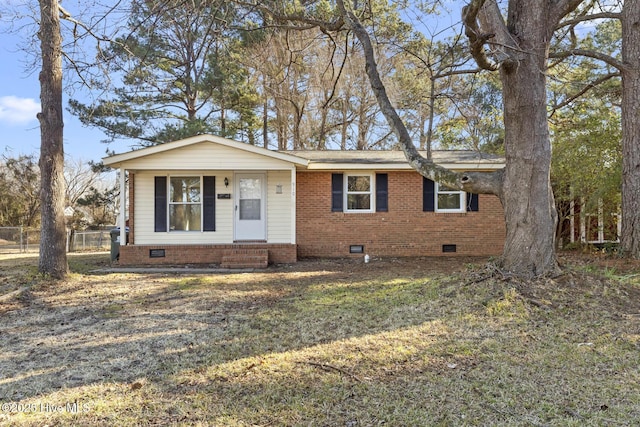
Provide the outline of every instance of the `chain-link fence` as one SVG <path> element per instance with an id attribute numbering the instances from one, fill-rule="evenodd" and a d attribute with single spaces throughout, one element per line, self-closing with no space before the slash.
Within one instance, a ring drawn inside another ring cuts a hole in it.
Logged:
<path id="1" fill-rule="evenodd" d="M 39 251 L 40 232 L 41 231 L 23 227 L 0 227 L 0 253 L 17 253 Z"/>
<path id="2" fill-rule="evenodd" d="M 109 230 L 101 230 L 99 231 L 75 231 L 71 233 L 68 240 L 69 242 L 68 252 L 74 252 L 87 251 L 106 250 L 110 250 L 110 234 Z"/>
<path id="3" fill-rule="evenodd" d="M 23 227 L 0 227 L 0 253 L 14 253 L 39 252 L 40 236 L 40 230 Z M 101 251 L 110 249 L 110 234 L 109 230 L 114 227 L 106 227 L 102 230 L 92 231 L 67 231 L 67 252 L 93 251 Z"/>

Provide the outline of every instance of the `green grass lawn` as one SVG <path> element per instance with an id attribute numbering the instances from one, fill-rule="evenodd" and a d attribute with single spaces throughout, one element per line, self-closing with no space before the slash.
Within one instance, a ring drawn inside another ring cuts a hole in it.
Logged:
<path id="1" fill-rule="evenodd" d="M 640 415 L 640 275 L 636 263 L 623 270 L 600 263 L 566 261 L 563 276 L 528 283 L 503 277 L 480 261 L 448 259 L 375 260 L 365 265 L 360 261 L 304 262 L 253 273 L 196 275 L 92 272 L 105 265 L 109 254 L 71 256 L 72 276 L 63 282 L 51 283 L 37 276 L 35 256 L 0 257 L 0 425 L 17 426 L 156 426 L 160 425 L 245 426 L 574 426 L 637 425 Z"/>

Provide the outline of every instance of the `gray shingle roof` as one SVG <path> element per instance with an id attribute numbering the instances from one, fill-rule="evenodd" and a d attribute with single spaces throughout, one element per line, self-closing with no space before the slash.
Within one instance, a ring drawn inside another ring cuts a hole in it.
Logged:
<path id="1" fill-rule="evenodd" d="M 315 163 L 365 164 L 406 164 L 407 161 L 403 152 L 396 150 L 391 151 L 387 150 L 370 150 L 366 151 L 360 150 L 291 150 L 282 152 L 300 157 Z M 488 165 L 503 165 L 505 161 L 502 157 L 490 154 L 479 153 L 471 150 L 433 150 L 432 155 L 433 161 L 438 164 L 469 164 Z M 420 154 L 426 157 L 426 151 L 420 151 Z"/>

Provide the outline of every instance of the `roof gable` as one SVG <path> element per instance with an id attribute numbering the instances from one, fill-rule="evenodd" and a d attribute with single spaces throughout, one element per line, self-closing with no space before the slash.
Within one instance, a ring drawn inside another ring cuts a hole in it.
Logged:
<path id="1" fill-rule="evenodd" d="M 174 166 L 184 167 L 176 163 L 175 158 L 180 153 L 188 156 L 202 154 L 197 152 L 197 147 L 214 146 L 222 148 L 224 152 L 229 153 L 234 151 L 243 158 L 250 157 L 261 160 L 265 167 L 269 161 L 284 162 L 304 167 L 308 164 L 307 160 L 287 153 L 270 150 L 217 136 L 207 134 L 195 136 L 181 140 L 161 144 L 103 158 L 104 165 L 115 167 L 125 166 L 134 168 L 145 167 L 152 168 L 167 167 L 163 165 L 169 157 L 174 158 L 171 162 Z M 212 166 L 209 159 L 199 158 L 200 162 L 206 162 L 208 167 Z M 225 163 L 217 166 L 229 168 L 233 164 Z M 194 168 L 203 168 L 195 163 Z"/>

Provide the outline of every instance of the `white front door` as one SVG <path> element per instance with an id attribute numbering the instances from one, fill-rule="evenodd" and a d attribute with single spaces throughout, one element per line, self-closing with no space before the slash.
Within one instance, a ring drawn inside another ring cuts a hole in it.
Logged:
<path id="1" fill-rule="evenodd" d="M 237 174 L 235 178 L 235 240 L 266 240 L 266 216 L 265 201 L 266 179 L 265 174 L 260 174 L 253 173 L 249 174 Z"/>

